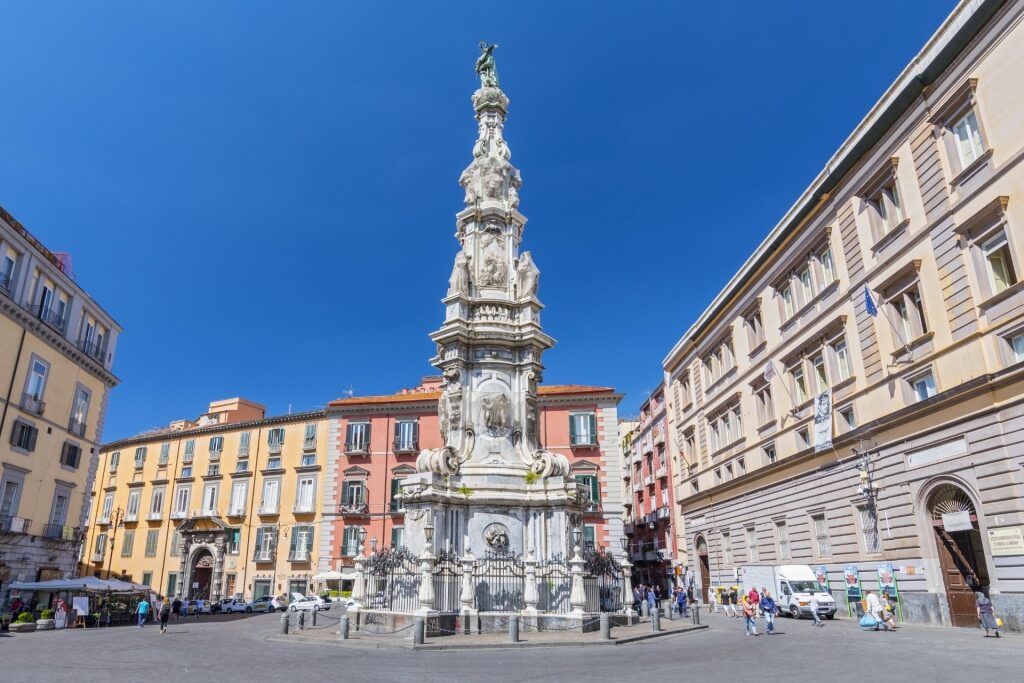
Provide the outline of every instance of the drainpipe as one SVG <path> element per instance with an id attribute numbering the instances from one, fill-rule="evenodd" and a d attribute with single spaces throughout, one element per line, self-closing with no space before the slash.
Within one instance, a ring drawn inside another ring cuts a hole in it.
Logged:
<path id="1" fill-rule="evenodd" d="M 6 417 L 11 399 L 16 378 L 20 363 L 23 348 L 27 330 L 23 327 L 14 366 L 11 376 L 8 389 L 0 418 L 0 430 L 5 424 Z"/>
<path id="2" fill-rule="evenodd" d="M 164 550 L 161 556 L 160 577 L 164 587 L 167 585 L 165 572 L 168 547 L 172 540 L 174 535 L 174 525 L 172 517 L 175 497 L 175 492 L 174 477 L 168 476 L 167 508 L 168 532 L 165 537 Z M 176 443 L 175 453 L 173 465 L 170 471 L 177 472 L 177 466 L 179 462 L 179 458 L 181 446 L 181 439 L 179 438 Z M 178 577 L 175 588 L 175 595 L 170 597 L 175 597 L 180 591 L 180 583 L 183 577 Z"/>

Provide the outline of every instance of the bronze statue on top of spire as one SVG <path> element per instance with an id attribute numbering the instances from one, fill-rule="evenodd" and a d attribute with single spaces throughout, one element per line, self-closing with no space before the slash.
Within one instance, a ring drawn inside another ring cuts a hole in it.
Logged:
<path id="1" fill-rule="evenodd" d="M 489 45 L 482 40 L 479 44 L 481 51 L 481 56 L 476 60 L 475 71 L 479 75 L 481 82 L 481 88 L 499 87 L 498 77 L 493 52 L 498 45 L 496 44 Z"/>

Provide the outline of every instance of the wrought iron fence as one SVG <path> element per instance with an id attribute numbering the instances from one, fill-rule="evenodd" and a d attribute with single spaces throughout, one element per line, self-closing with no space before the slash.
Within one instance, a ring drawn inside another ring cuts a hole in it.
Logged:
<path id="1" fill-rule="evenodd" d="M 567 613 L 571 611 L 571 571 L 566 563 L 563 555 L 559 554 L 537 564 L 537 578 L 538 600 L 537 609 L 542 612 L 559 613 Z"/>
<path id="2" fill-rule="evenodd" d="M 462 570 L 459 558 L 449 551 L 443 551 L 438 555 L 433 572 L 433 583 L 435 596 L 434 609 L 443 612 L 454 612 L 459 610 L 462 578 Z"/>
<path id="3" fill-rule="evenodd" d="M 372 555 L 367 562 L 366 575 L 366 596 L 369 608 L 403 612 L 414 612 L 419 606 L 418 596 L 421 579 L 418 558 L 404 546 L 386 548 Z"/>
<path id="4" fill-rule="evenodd" d="M 488 551 L 483 559 L 477 562 L 474 567 L 475 601 L 477 609 L 482 612 L 513 612 L 522 610 L 525 606 L 524 596 L 525 586 L 525 565 L 515 554 L 507 551 Z"/>
<path id="5" fill-rule="evenodd" d="M 588 550 L 583 554 L 584 564 L 583 584 L 586 601 L 585 612 L 615 612 L 622 608 L 623 575 L 621 569 L 612 555 L 605 552 L 603 548 L 597 551 Z"/>

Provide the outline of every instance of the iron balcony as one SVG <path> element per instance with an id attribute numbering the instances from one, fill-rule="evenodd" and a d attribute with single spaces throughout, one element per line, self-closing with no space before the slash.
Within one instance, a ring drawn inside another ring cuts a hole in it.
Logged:
<path id="1" fill-rule="evenodd" d="M 45 410 L 45 402 L 41 400 L 41 398 L 28 393 L 23 393 L 21 401 L 21 408 L 26 411 L 37 415 L 42 416 Z"/>

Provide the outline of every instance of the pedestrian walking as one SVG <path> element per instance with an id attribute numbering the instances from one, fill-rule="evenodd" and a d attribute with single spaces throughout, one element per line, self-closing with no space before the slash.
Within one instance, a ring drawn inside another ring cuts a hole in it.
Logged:
<path id="1" fill-rule="evenodd" d="M 882 619 L 888 630 L 895 630 L 897 626 L 895 619 L 895 607 L 889 594 L 887 591 L 882 593 L 881 600 L 881 611 Z"/>
<path id="2" fill-rule="evenodd" d="M 681 587 L 678 591 L 676 598 L 680 616 L 684 617 L 688 617 L 688 600 L 686 592 Z"/>
<path id="3" fill-rule="evenodd" d="M 762 613 L 765 619 L 765 630 L 768 635 L 774 635 L 774 625 L 777 607 L 775 602 L 767 589 L 763 587 L 761 597 L 759 602 Z"/>
<path id="4" fill-rule="evenodd" d="M 638 613 L 640 612 L 641 608 L 641 603 L 643 599 L 642 585 L 638 585 L 633 588 L 633 610 Z"/>
<path id="5" fill-rule="evenodd" d="M 743 613 L 746 635 L 758 636 L 755 619 L 756 613 L 756 607 L 752 601 L 745 595 L 742 600 L 742 613 Z"/>
<path id="6" fill-rule="evenodd" d="M 990 631 L 994 631 L 995 638 L 999 638 L 998 623 L 991 600 L 981 591 L 976 591 L 976 596 L 977 614 L 980 622 L 980 626 L 985 629 L 985 633 L 984 637 L 991 637 Z"/>
<path id="7" fill-rule="evenodd" d="M 174 601 L 171 604 L 171 610 L 174 615 L 176 619 L 180 619 L 182 603 L 179 598 L 175 597 Z"/>
<path id="8" fill-rule="evenodd" d="M 163 634 L 166 632 L 167 625 L 171 612 L 171 604 L 168 598 L 165 597 L 160 605 L 159 611 L 160 633 Z"/>
<path id="9" fill-rule="evenodd" d="M 824 625 L 818 614 L 819 604 L 815 593 L 812 591 L 810 594 L 809 606 L 813 620 L 813 625 L 819 627 L 823 627 Z"/>
<path id="10" fill-rule="evenodd" d="M 150 608 L 150 602 L 146 599 L 142 599 L 139 603 L 136 609 L 136 613 L 138 616 L 138 628 L 142 629 L 147 620 Z"/>
<path id="11" fill-rule="evenodd" d="M 713 613 L 717 613 L 718 609 L 717 593 L 713 587 L 709 587 L 707 596 L 708 600 L 709 610 Z"/>
<path id="12" fill-rule="evenodd" d="M 655 592 L 652 587 L 646 587 L 646 598 L 648 606 L 649 613 L 653 613 L 656 608 L 656 599 Z"/>
<path id="13" fill-rule="evenodd" d="M 694 594 L 694 588 L 692 582 L 686 589 L 687 600 L 688 604 L 693 604 L 696 602 Z"/>
<path id="14" fill-rule="evenodd" d="M 727 596 L 726 615 L 732 617 L 739 617 L 740 615 L 738 610 L 739 598 L 739 594 L 736 586 L 731 586 Z"/>

